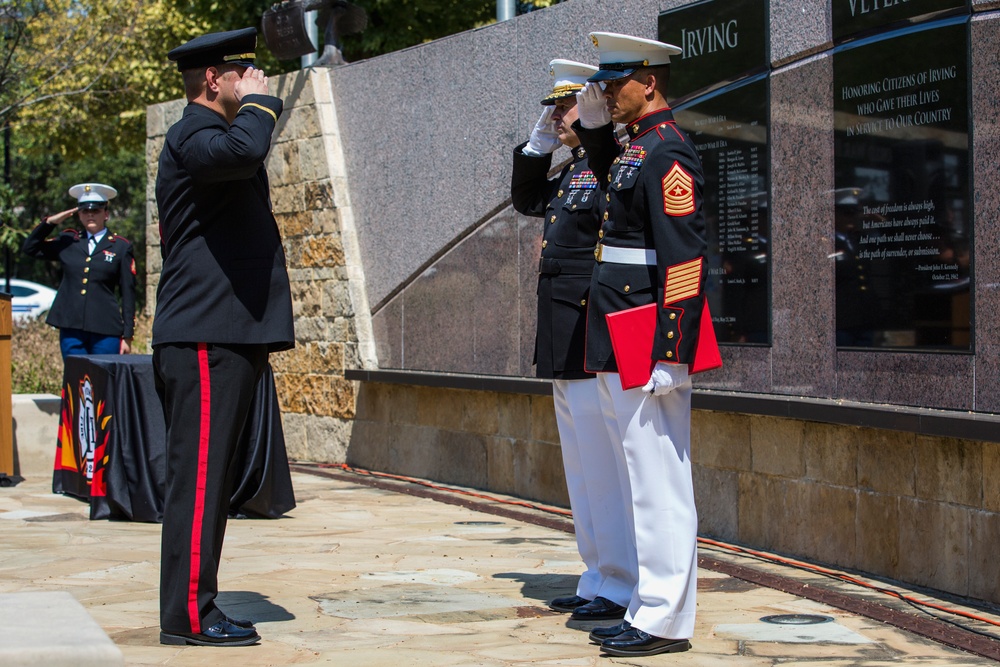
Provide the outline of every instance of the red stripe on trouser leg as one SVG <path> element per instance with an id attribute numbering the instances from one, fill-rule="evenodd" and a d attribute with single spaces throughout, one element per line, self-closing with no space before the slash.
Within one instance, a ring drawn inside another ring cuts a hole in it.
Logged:
<path id="1" fill-rule="evenodd" d="M 200 412 L 197 481 L 192 522 L 189 587 L 188 592 L 188 607 L 192 633 L 201 633 L 198 597 L 201 563 L 201 547 L 205 499 L 211 419 L 211 385 L 209 372 L 207 344 L 202 343 L 198 345 L 198 360 L 200 391 Z"/>

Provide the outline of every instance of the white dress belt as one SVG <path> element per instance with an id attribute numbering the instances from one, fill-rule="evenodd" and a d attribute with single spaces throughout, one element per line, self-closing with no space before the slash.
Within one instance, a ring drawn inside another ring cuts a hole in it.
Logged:
<path id="1" fill-rule="evenodd" d="M 654 266 L 657 264 L 656 257 L 656 251 L 652 249 L 609 246 L 602 243 L 598 245 L 595 251 L 595 257 L 597 261 L 602 263 L 607 262 L 625 264 Z"/>

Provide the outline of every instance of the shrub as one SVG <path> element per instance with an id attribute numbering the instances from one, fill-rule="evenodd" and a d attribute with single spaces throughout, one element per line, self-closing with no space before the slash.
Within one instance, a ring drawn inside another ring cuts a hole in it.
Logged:
<path id="1" fill-rule="evenodd" d="M 43 318 L 21 322 L 14 322 L 12 336 L 12 390 L 14 394 L 33 393 L 60 394 L 63 376 L 63 365 L 59 347 L 59 333 L 57 329 L 45 324 Z M 139 313 L 137 317 L 135 336 L 133 342 L 132 352 L 138 354 L 150 354 L 151 318 Z"/>

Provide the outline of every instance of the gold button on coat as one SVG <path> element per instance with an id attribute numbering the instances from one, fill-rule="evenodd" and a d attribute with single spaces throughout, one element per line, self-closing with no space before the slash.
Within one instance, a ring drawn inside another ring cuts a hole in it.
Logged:
<path id="1" fill-rule="evenodd" d="M 627 293 L 630 292 L 630 285 L 626 284 L 623 289 L 623 291 Z"/>
<path id="2" fill-rule="evenodd" d="M 543 249 L 547 247 L 547 241 L 543 240 L 542 247 Z"/>
<path id="3" fill-rule="evenodd" d="M 554 215 L 552 215 L 550 219 L 550 223 L 554 223 L 556 220 L 556 216 Z"/>
<path id="4" fill-rule="evenodd" d="M 669 351 L 667 351 L 666 356 L 668 359 L 673 357 L 673 352 Z"/>
<path id="5" fill-rule="evenodd" d="M 676 319 L 676 313 L 671 312 L 669 316 L 669 319 L 672 320 Z"/>
<path id="6" fill-rule="evenodd" d="M 668 339 L 673 339 L 675 334 L 672 331 L 667 334 Z"/>
<path id="7" fill-rule="evenodd" d="M 582 299 L 580 302 L 581 306 L 585 306 L 587 302 L 587 300 L 586 299 Z"/>
<path id="8" fill-rule="evenodd" d="M 86 289 L 82 289 L 81 292 L 82 295 L 85 295 L 87 290 Z"/>

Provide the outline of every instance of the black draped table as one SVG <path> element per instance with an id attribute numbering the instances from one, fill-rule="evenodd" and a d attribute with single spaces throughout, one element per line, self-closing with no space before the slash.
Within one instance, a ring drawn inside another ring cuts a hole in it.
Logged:
<path id="1" fill-rule="evenodd" d="M 66 357 L 59 430 L 53 477 L 53 492 L 75 496 L 90 502 L 90 519 L 115 519 L 162 522 L 166 463 L 164 415 L 155 389 L 152 355 L 87 355 Z M 239 460 L 235 461 L 237 478 L 230 507 L 233 514 L 256 518 L 277 518 L 295 506 L 273 375 L 269 365 L 255 390 L 255 394 Z"/>

